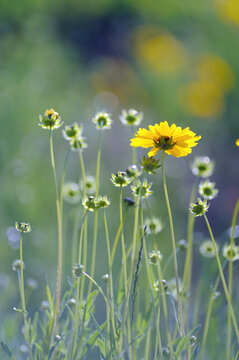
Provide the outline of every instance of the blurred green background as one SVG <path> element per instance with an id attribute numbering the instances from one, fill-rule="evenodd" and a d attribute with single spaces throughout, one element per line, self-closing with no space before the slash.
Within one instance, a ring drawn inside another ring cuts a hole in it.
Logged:
<path id="1" fill-rule="evenodd" d="M 49 134 L 38 126 L 38 115 L 51 106 L 60 113 L 66 125 L 77 121 L 83 124 L 88 146 L 84 154 L 88 174 L 94 175 L 98 134 L 91 120 L 97 110 L 105 109 L 110 112 L 114 121 L 112 129 L 103 133 L 103 142 L 100 192 L 112 198 L 113 209 L 117 210 L 118 193 L 110 181 L 110 173 L 125 169 L 131 162 L 131 150 L 129 144 L 132 133 L 120 123 L 119 115 L 123 109 L 136 108 L 144 113 L 143 127 L 165 120 L 183 127 L 189 126 L 195 132 L 202 135 L 202 139 L 191 155 L 184 159 L 167 158 L 167 173 L 171 196 L 175 199 L 172 205 L 175 216 L 177 239 L 185 238 L 186 234 L 186 219 L 190 190 L 193 180 L 189 166 L 195 155 L 207 155 L 215 160 L 216 166 L 214 178 L 220 191 L 215 201 L 211 204 L 209 216 L 219 243 L 228 240 L 227 229 L 230 225 L 233 208 L 239 194 L 238 179 L 238 163 L 239 153 L 234 141 L 239 137 L 238 113 L 239 75 L 238 59 L 239 51 L 239 3 L 235 0 L 191 1 L 165 0 L 161 1 L 145 0 L 100 0 L 64 1 L 28 0 L 14 1 L 0 0 L 0 122 L 1 126 L 0 149 L 0 197 L 0 221 L 1 235 L 0 268 L 0 320 L 2 324 L 0 335 L 12 343 L 18 315 L 11 310 L 19 301 L 16 274 L 11 271 L 11 264 L 18 256 L 18 237 L 13 228 L 15 220 L 29 221 L 34 229 L 24 240 L 25 277 L 37 279 L 38 288 L 30 294 L 29 311 L 37 310 L 44 299 L 44 275 L 54 288 L 56 273 L 56 223 L 54 186 L 49 155 Z M 71 274 L 71 243 L 72 207 L 65 205 L 64 245 L 66 260 L 64 264 L 64 284 L 66 288 L 66 276 Z M 148 176 L 153 182 L 154 197 L 150 201 L 152 208 L 167 223 L 160 176 Z M 68 145 L 62 137 L 60 129 L 53 133 L 58 175 L 60 176 Z M 77 154 L 72 152 L 67 169 L 66 180 L 78 181 L 80 173 Z M 171 252 L 167 227 L 161 235 L 160 245 L 166 256 Z M 97 268 L 99 277 L 106 272 L 104 256 L 99 253 Z M 111 218 L 112 237 L 116 232 L 118 218 Z M 195 283 L 201 274 L 200 264 L 195 264 Z M 196 226 L 198 231 L 206 232 L 203 222 L 199 219 Z M 205 276 L 205 281 L 209 287 L 210 280 Z M 130 189 L 124 193 L 130 196 Z M 145 152 L 139 151 L 141 157 Z"/>

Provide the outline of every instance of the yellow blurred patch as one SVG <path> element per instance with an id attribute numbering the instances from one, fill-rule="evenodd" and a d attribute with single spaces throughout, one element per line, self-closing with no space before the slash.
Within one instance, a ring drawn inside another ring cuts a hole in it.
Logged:
<path id="1" fill-rule="evenodd" d="M 215 3 L 217 11 L 219 15 L 223 20 L 231 22 L 237 25 L 239 25 L 239 1 L 237 0 L 215 0 Z"/>
<path id="2" fill-rule="evenodd" d="M 234 75 L 228 63 L 223 59 L 215 55 L 211 54 L 206 54 L 201 56 L 198 62 L 196 69 L 196 73 L 199 79 L 203 80 L 207 80 L 212 82 L 218 85 L 221 89 L 221 90 L 226 92 L 232 89 L 235 83 L 234 79 Z"/>
<path id="3" fill-rule="evenodd" d="M 216 83 L 210 82 L 212 81 L 199 80 L 181 87 L 179 93 L 179 100 L 182 106 L 186 111 L 195 116 L 200 117 L 217 117 L 223 113 L 224 107 L 224 100 L 223 93 Z"/>
<path id="4" fill-rule="evenodd" d="M 183 45 L 172 35 L 165 31 L 161 31 L 155 27 L 151 27 L 145 26 L 137 29 L 135 33 L 135 54 L 137 59 L 143 61 L 148 66 L 155 71 L 161 73 L 173 73 L 179 71 L 185 64 L 187 58 L 187 54 L 185 49 Z"/>

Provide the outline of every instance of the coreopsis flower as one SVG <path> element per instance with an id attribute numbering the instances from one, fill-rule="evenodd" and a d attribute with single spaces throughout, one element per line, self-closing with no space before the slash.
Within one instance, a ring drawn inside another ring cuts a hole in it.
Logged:
<path id="1" fill-rule="evenodd" d="M 201 244 L 199 248 L 199 253 L 200 251 L 201 255 L 207 258 L 211 258 L 215 256 L 215 252 L 212 242 L 209 240 L 204 241 L 202 244 Z M 216 243 L 217 249 L 218 251 L 218 246 Z"/>
<path id="2" fill-rule="evenodd" d="M 17 220 L 15 223 L 15 227 L 17 231 L 21 232 L 26 233 L 30 232 L 32 229 L 30 223 L 21 222 L 17 222 Z"/>
<path id="3" fill-rule="evenodd" d="M 207 205 L 207 199 L 203 200 L 199 198 L 198 197 L 197 202 L 193 203 L 190 203 L 190 205 L 189 209 L 192 214 L 197 217 L 197 216 L 201 216 L 208 211 L 209 205 L 208 203 Z"/>
<path id="4" fill-rule="evenodd" d="M 163 256 L 159 250 L 155 251 L 154 249 L 153 251 L 149 253 L 149 263 L 155 265 L 156 265 L 162 260 Z"/>
<path id="5" fill-rule="evenodd" d="M 223 256 L 227 259 L 233 261 L 235 261 L 239 259 L 239 246 L 234 245 L 236 244 L 230 245 L 232 244 L 227 244 L 223 246 L 222 252 Z"/>
<path id="6" fill-rule="evenodd" d="M 122 110 L 122 112 L 119 118 L 120 118 L 121 122 L 125 125 L 130 126 L 138 126 L 141 122 L 143 118 L 143 113 L 138 111 L 134 109 L 129 109 L 128 111 L 124 110 Z"/>
<path id="7" fill-rule="evenodd" d="M 80 264 L 77 263 L 73 268 L 72 272 L 75 278 L 76 276 L 77 278 L 81 276 L 84 270 L 84 266 Z"/>
<path id="8" fill-rule="evenodd" d="M 131 177 L 135 178 L 139 177 L 141 175 L 141 171 L 138 169 L 136 165 L 131 165 L 127 167 L 126 172 L 126 173 L 129 178 L 133 178 Z"/>
<path id="9" fill-rule="evenodd" d="M 156 159 L 152 157 L 148 157 L 144 156 L 142 160 L 141 162 L 140 160 L 140 164 L 143 170 L 150 174 L 156 174 L 155 170 L 159 168 L 161 165 L 159 164 L 159 160 L 156 160 Z"/>
<path id="10" fill-rule="evenodd" d="M 101 111 L 102 112 L 97 112 L 95 116 L 93 117 L 92 122 L 96 124 L 96 129 L 110 129 L 111 127 L 112 122 L 113 122 L 110 116 L 107 112 Z"/>
<path id="11" fill-rule="evenodd" d="M 193 174 L 196 176 L 204 178 L 208 178 L 209 177 L 213 174 L 214 166 L 214 161 L 212 160 L 207 156 L 199 156 L 201 157 L 196 157 L 191 165 L 191 169 Z"/>
<path id="12" fill-rule="evenodd" d="M 64 138 L 69 141 L 73 138 L 77 138 L 82 136 L 83 129 L 82 125 L 80 125 L 76 123 L 75 123 L 71 125 L 70 126 L 66 125 L 62 132 Z"/>
<path id="13" fill-rule="evenodd" d="M 147 148 L 152 147 L 152 149 L 148 152 L 148 156 L 151 157 L 157 154 L 157 152 L 161 150 L 170 155 L 177 157 L 181 157 L 186 156 L 191 153 L 193 147 L 197 145 L 197 141 L 201 139 L 201 136 L 198 136 L 187 128 L 183 129 L 179 127 L 174 124 L 170 126 L 167 121 L 165 121 L 158 124 L 153 125 L 155 126 L 150 125 L 149 130 L 140 128 L 139 131 L 135 134 L 135 138 L 131 139 L 131 146 L 136 147 L 140 147 Z"/>
<path id="14" fill-rule="evenodd" d="M 87 194 L 91 194 L 95 193 L 96 187 L 96 182 L 94 177 L 89 175 L 88 174 L 85 178 L 84 184 L 82 179 L 80 182 L 80 188 L 83 192 L 83 188 L 85 187 L 85 190 Z"/>
<path id="15" fill-rule="evenodd" d="M 126 172 L 120 171 L 118 171 L 117 174 L 112 174 L 111 176 L 111 180 L 113 184 L 117 187 L 124 187 L 128 185 L 132 182 L 133 178 L 128 176 Z"/>
<path id="16" fill-rule="evenodd" d="M 237 147 L 238 146 L 239 148 L 239 138 L 238 138 L 235 143 Z"/>
<path id="17" fill-rule="evenodd" d="M 44 129 L 48 129 L 53 130 L 59 128 L 63 123 L 58 113 L 52 108 L 53 109 L 46 110 L 43 115 L 39 115 L 39 126 L 40 126 Z"/>
<path id="18" fill-rule="evenodd" d="M 199 184 L 199 194 L 205 199 L 211 200 L 215 198 L 217 196 L 218 192 L 218 191 L 215 187 L 215 182 L 212 182 L 208 180 L 205 180 Z"/>
<path id="19" fill-rule="evenodd" d="M 111 205 L 109 204 L 111 203 L 109 199 L 108 200 L 107 196 L 97 196 L 95 199 L 96 208 L 98 209 L 101 208 L 106 208 Z"/>
<path id="20" fill-rule="evenodd" d="M 141 196 L 143 198 L 147 198 L 153 193 L 150 189 L 152 185 L 152 183 L 149 183 L 149 185 L 146 178 L 143 182 L 142 184 L 140 180 L 138 180 L 137 179 L 136 184 L 135 186 L 131 186 L 131 189 L 134 196 Z"/>
<path id="21" fill-rule="evenodd" d="M 72 203 L 70 204 L 75 204 L 80 201 L 81 197 L 81 194 L 80 189 L 78 184 L 73 182 L 68 182 L 64 184 L 63 189 L 63 199 L 67 202 Z"/>
<path id="22" fill-rule="evenodd" d="M 153 217 L 154 218 L 147 219 L 145 220 L 144 227 L 146 226 L 146 234 L 152 234 L 154 235 L 158 233 L 163 229 L 163 225 L 161 220 L 159 218 Z"/>

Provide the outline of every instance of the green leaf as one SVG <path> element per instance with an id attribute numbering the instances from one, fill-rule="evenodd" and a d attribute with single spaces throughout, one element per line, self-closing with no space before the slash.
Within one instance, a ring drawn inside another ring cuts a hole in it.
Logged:
<path id="1" fill-rule="evenodd" d="M 201 325 L 199 325 L 193 329 L 183 338 L 182 338 L 177 347 L 177 349 L 175 353 L 175 359 L 177 360 L 179 355 L 180 355 L 181 352 L 184 347 L 190 340 L 191 336 L 195 334 L 199 329 Z"/>
<path id="2" fill-rule="evenodd" d="M 1 339 L 0 343 L 2 348 L 11 360 L 15 360 L 15 358 L 12 353 L 10 349 L 6 343 L 4 343 Z"/>
<path id="3" fill-rule="evenodd" d="M 49 351 L 48 356 L 48 360 L 51 360 L 51 358 L 57 346 L 62 339 L 64 337 L 60 337 L 51 348 Z"/>
<path id="4" fill-rule="evenodd" d="M 48 285 L 46 285 L 46 292 L 47 298 L 52 315 L 54 312 L 54 307 L 51 295 L 50 289 Z"/>
<path id="5" fill-rule="evenodd" d="M 101 353 L 104 357 L 106 356 L 105 351 L 105 343 L 102 339 L 98 338 L 97 339 L 96 344 L 99 348 Z"/>
<path id="6" fill-rule="evenodd" d="M 197 344 L 197 345 L 194 350 L 190 359 L 191 360 L 196 360 L 196 359 L 199 349 L 200 344 Z"/>

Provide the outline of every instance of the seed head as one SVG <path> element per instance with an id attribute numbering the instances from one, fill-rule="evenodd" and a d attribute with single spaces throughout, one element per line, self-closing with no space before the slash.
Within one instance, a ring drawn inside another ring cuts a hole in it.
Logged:
<path id="1" fill-rule="evenodd" d="M 197 217 L 198 216 L 203 216 L 203 214 L 207 212 L 209 207 L 209 204 L 207 204 L 207 200 L 202 200 L 199 198 L 198 198 L 196 203 L 190 203 L 190 205 L 189 209 L 192 214 Z"/>
<path id="2" fill-rule="evenodd" d="M 107 112 L 101 111 L 102 112 L 97 112 L 95 116 L 93 117 L 92 122 L 96 124 L 96 129 L 110 129 L 111 127 L 112 122 L 113 122 L 110 116 Z"/>
<path id="3" fill-rule="evenodd" d="M 208 178 L 209 177 L 213 174 L 214 168 L 214 161 L 209 158 L 210 157 L 204 156 L 200 156 L 202 157 L 197 157 L 196 156 L 191 166 L 192 173 L 196 176 L 204 178 Z"/>
<path id="4" fill-rule="evenodd" d="M 133 178 L 132 177 L 128 177 L 127 173 L 122 171 L 118 171 L 117 174 L 112 174 L 111 176 L 111 180 L 113 184 L 117 187 L 124 187 L 128 185 L 132 182 Z"/>
<path id="5" fill-rule="evenodd" d="M 16 220 L 15 225 L 16 230 L 18 230 L 20 232 L 26 233 L 31 232 L 32 229 L 30 223 L 21 222 L 17 222 Z"/>
<path id="6" fill-rule="evenodd" d="M 131 186 L 131 189 L 134 196 L 141 196 L 143 198 L 147 198 L 153 193 L 150 189 L 152 185 L 152 183 L 149 183 L 148 185 L 147 179 L 144 179 L 143 183 L 139 180 L 138 179 L 135 186 Z"/>
<path id="7" fill-rule="evenodd" d="M 143 118 L 143 113 L 141 112 L 139 112 L 134 109 L 129 109 L 128 111 L 126 110 L 122 110 L 122 112 L 119 118 L 120 118 L 121 122 L 125 125 L 130 126 L 138 126 L 141 122 Z"/>
<path id="8" fill-rule="evenodd" d="M 234 245 L 236 244 L 230 245 L 231 244 L 227 244 L 223 246 L 222 252 L 223 256 L 230 261 L 235 261 L 239 259 L 239 246 Z"/>
<path id="9" fill-rule="evenodd" d="M 160 251 L 156 250 L 158 251 L 153 250 L 153 251 L 149 253 L 149 260 L 150 264 L 156 265 L 162 260 L 163 256 Z"/>
<path id="10" fill-rule="evenodd" d="M 215 198 L 216 197 L 218 193 L 218 189 L 215 188 L 215 182 L 212 182 L 208 180 L 205 180 L 199 184 L 199 194 L 205 199 L 211 200 Z"/>

